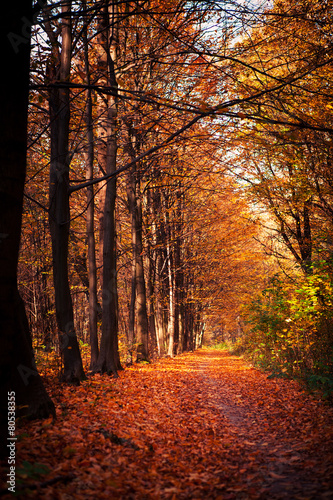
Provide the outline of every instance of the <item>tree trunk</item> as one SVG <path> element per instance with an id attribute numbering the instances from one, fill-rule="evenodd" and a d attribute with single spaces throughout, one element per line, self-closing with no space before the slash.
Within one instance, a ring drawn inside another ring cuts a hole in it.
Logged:
<path id="1" fill-rule="evenodd" d="M 171 251 L 171 245 L 168 239 L 167 246 L 167 251 L 169 286 L 169 306 L 168 329 L 168 350 L 167 354 L 173 358 L 174 352 L 175 331 L 176 319 L 176 310 L 175 283 L 173 265 L 173 261 Z"/>
<path id="2" fill-rule="evenodd" d="M 99 353 L 97 321 L 98 317 L 97 282 L 97 274 L 94 227 L 94 190 L 93 186 L 87 186 L 87 213 L 86 220 L 87 236 L 88 258 L 89 301 L 89 327 L 91 354 L 90 369 L 97 363 Z M 92 115 L 92 103 L 91 90 L 87 88 L 87 97 L 85 115 L 87 146 L 85 153 L 86 173 L 86 180 L 93 180 L 94 148 L 93 124 Z M 88 53 L 87 28 L 84 31 L 85 61 L 85 66 L 86 78 L 88 87 L 90 86 L 90 73 Z M 86 3 L 84 0 L 83 7 L 85 11 Z"/>
<path id="3" fill-rule="evenodd" d="M 63 378 L 65 382 L 77 384 L 85 377 L 78 343 L 74 327 L 73 307 L 71 298 L 68 274 L 68 247 L 70 220 L 69 199 L 69 166 L 70 162 L 68 147 L 70 113 L 69 88 L 53 88 L 50 92 L 49 102 L 50 106 L 51 128 L 51 153 L 49 199 L 49 220 L 52 243 L 53 267 L 53 277 L 54 281 L 56 314 L 60 346 L 64 362 L 64 371 Z M 71 58 L 71 24 L 70 17 L 64 16 L 62 23 L 62 47 L 60 59 L 59 81 L 68 83 L 70 74 Z M 70 2 L 62 7 L 62 14 L 70 13 L 71 7 Z"/>
<path id="4" fill-rule="evenodd" d="M 0 253 L 0 340 L 1 344 L 0 359 L 0 415 L 1 455 L 8 456 L 7 440 L 8 422 L 8 393 L 15 391 L 16 416 L 24 414 L 31 418 L 47 417 L 50 413 L 55 415 L 54 406 L 46 392 L 41 378 L 36 370 L 30 333 L 23 302 L 19 295 L 17 283 L 17 269 L 20 240 L 24 185 L 26 169 L 27 121 L 29 73 L 30 37 L 26 29 L 23 35 L 23 19 L 31 19 L 32 14 L 31 3 L 23 0 L 6 4 L 0 20 L 1 61 L 11 77 L 2 79 L 0 98 L 0 114 L 2 118 L 0 126 Z"/>
<path id="5" fill-rule="evenodd" d="M 177 235 L 176 244 L 175 254 L 176 266 L 176 281 L 175 279 L 176 287 L 176 302 L 177 306 L 176 309 L 176 321 L 177 343 L 176 350 L 177 354 L 183 353 L 183 289 L 183 273 L 181 259 L 181 239 L 180 235 Z"/>
<path id="6" fill-rule="evenodd" d="M 132 245 L 132 289 L 130 309 L 130 326 L 129 337 L 136 338 L 137 348 L 137 362 L 143 361 L 147 361 L 149 357 L 148 348 L 148 321 L 146 291 L 143 261 L 142 222 L 142 214 L 140 184 L 140 171 L 135 164 L 127 176 L 127 196 L 131 219 Z M 139 137 L 131 123 L 128 128 L 129 144 L 129 153 L 133 160 L 140 152 L 141 146 Z M 136 313 L 136 335 L 134 335 L 134 328 L 135 324 L 134 317 L 134 309 Z M 136 302 L 134 308 L 133 298 Z"/>
<path id="7" fill-rule="evenodd" d="M 167 354 L 173 358 L 174 352 L 175 333 L 176 317 L 176 306 L 175 283 L 175 274 L 174 270 L 175 262 L 175 258 L 173 250 L 172 239 L 173 234 L 172 230 L 171 225 L 168 202 L 168 198 L 169 197 L 165 196 L 165 226 L 167 235 L 166 242 L 167 258 L 168 280 L 169 305 L 168 324 L 168 349 Z"/>
<path id="8" fill-rule="evenodd" d="M 136 250 L 135 254 L 136 258 L 136 282 L 137 290 L 136 295 L 137 301 L 137 305 L 136 309 L 137 313 L 137 341 L 138 345 L 137 350 L 137 361 L 146 361 L 149 359 L 148 346 L 148 321 L 146 297 L 146 290 L 144 273 L 143 260 L 142 225 L 142 214 L 141 201 L 138 194 L 139 188 L 137 182 L 137 190 L 135 208 L 135 220 L 136 242 Z"/>
<path id="9" fill-rule="evenodd" d="M 164 324 L 163 289 L 164 289 L 163 282 L 163 251 L 161 247 L 161 244 L 163 240 L 162 232 L 162 228 L 157 225 L 157 214 L 159 214 L 161 209 L 161 201 L 158 193 L 154 193 L 153 201 L 152 218 L 153 241 L 154 249 L 154 273 L 155 277 L 154 282 L 155 316 L 155 322 L 156 338 L 158 353 L 159 356 L 164 356 L 166 351 L 166 333 Z"/>
<path id="10" fill-rule="evenodd" d="M 132 286 L 130 310 L 129 333 L 129 338 L 132 339 L 132 346 L 135 337 L 137 344 L 137 361 L 143 361 L 148 360 L 148 321 L 146 297 L 146 291 L 143 262 L 142 223 L 142 211 L 140 201 L 140 193 L 139 182 L 136 178 L 136 172 L 134 168 L 129 174 L 127 180 L 127 195 L 131 218 L 132 246 Z M 136 335 L 134 335 L 135 320 L 134 315 L 136 311 Z"/>
<path id="11" fill-rule="evenodd" d="M 99 357 L 93 371 L 106 372 L 117 377 L 117 370 L 121 369 L 118 346 L 118 304 L 117 281 L 116 240 L 115 206 L 116 198 L 116 176 L 107 181 L 102 207 L 101 230 L 100 237 L 102 241 L 103 254 L 102 287 L 102 336 Z M 100 129 L 99 162 L 102 170 L 108 175 L 116 170 L 117 142 L 116 132 L 117 108 L 117 83 L 115 73 L 115 67 L 117 48 L 117 8 L 115 3 L 105 0 L 101 12 L 99 27 L 101 50 L 99 60 L 102 70 L 106 69 L 108 77 L 108 86 L 113 89 L 114 95 L 108 97 L 101 110 Z M 112 18 L 110 23 L 110 13 Z"/>
<path id="12" fill-rule="evenodd" d="M 133 352 L 135 341 L 135 314 L 136 292 L 136 251 L 137 247 L 136 240 L 135 221 L 134 212 L 135 187 L 133 185 L 133 175 L 130 171 L 127 177 L 127 196 L 129 211 L 131 219 L 131 227 L 132 249 L 131 283 L 131 294 L 129 308 L 129 319 L 127 339 L 128 343 L 128 362 L 131 363 L 133 362 Z"/>
<path id="13" fill-rule="evenodd" d="M 146 275 L 147 277 L 147 307 L 148 323 L 149 343 L 152 347 L 153 352 L 156 352 L 156 347 L 157 345 L 156 340 L 155 317 L 154 291 L 153 278 L 153 268 L 152 264 L 150 244 L 149 239 L 146 251 L 145 263 L 147 271 Z"/>

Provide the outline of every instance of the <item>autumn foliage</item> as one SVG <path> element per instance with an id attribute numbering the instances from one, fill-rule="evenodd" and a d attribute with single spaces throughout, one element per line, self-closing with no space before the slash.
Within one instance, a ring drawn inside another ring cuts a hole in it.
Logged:
<path id="1" fill-rule="evenodd" d="M 329 498 L 332 493 L 332 441 L 333 437 L 332 410 L 308 395 L 295 383 L 281 379 L 271 379 L 242 360 L 223 351 L 204 349 L 199 351 L 161 360 L 152 364 L 137 364 L 121 372 L 119 378 L 111 380 L 107 376 L 93 375 L 78 388 L 59 386 L 54 373 L 49 372 L 48 388 L 56 404 L 57 420 L 30 423 L 18 422 L 17 465 L 17 487 L 20 498 L 61 499 L 73 498 L 194 499 L 287 499 Z"/>

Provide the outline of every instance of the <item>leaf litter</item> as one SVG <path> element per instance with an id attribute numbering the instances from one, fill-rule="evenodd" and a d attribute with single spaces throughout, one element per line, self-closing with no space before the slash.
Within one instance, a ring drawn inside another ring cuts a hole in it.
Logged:
<path id="1" fill-rule="evenodd" d="M 172 358 L 166 358 L 148 365 L 136 364 L 123 370 L 117 380 L 104 375 L 93 375 L 79 387 L 60 386 L 55 377 L 47 377 L 48 389 L 56 405 L 57 421 L 17 422 L 16 498 L 49 500 L 86 499 L 172 499 L 262 500 L 266 499 L 327 500 L 333 497 L 333 409 L 307 393 L 295 382 L 282 379 L 268 379 L 267 375 L 246 364 L 242 359 L 219 350 L 204 349 Z M 2 491 L 2 498 L 12 498 L 13 494 Z M 8 471 L 5 464 L 1 469 L 3 478 Z"/>

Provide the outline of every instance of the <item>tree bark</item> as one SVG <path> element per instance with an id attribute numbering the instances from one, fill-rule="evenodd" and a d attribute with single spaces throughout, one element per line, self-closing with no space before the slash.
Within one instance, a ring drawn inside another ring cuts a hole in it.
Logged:
<path id="1" fill-rule="evenodd" d="M 8 392 L 15 391 L 16 415 L 24 414 L 30 418 L 46 417 L 51 414 L 55 415 L 54 405 L 46 392 L 41 378 L 36 370 L 29 327 L 27 321 L 24 305 L 19 295 L 17 281 L 17 269 L 20 241 L 24 186 L 26 170 L 27 124 L 29 77 L 30 33 L 22 20 L 32 18 L 31 3 L 24 0 L 19 0 L 5 5 L 0 19 L 1 61 L 11 78 L 3 78 L 1 82 L 0 105 L 0 114 L 2 118 L 0 125 L 0 305 L 0 340 L 1 344 L 0 357 L 0 421 L 1 443 L 0 447 L 1 455 L 7 455 L 8 403 Z"/>
<path id="2" fill-rule="evenodd" d="M 136 251 L 137 247 L 136 242 L 136 236 L 134 215 L 135 195 L 135 189 L 133 185 L 133 173 L 130 171 L 127 177 L 127 197 L 128 205 L 131 221 L 132 254 L 131 277 L 131 292 L 129 308 L 129 319 L 127 340 L 128 344 L 128 362 L 131 363 L 133 362 L 133 352 L 135 341 L 135 314 L 136 292 Z"/>
<path id="3" fill-rule="evenodd" d="M 154 274 L 152 258 L 151 239 L 151 234 L 147 234 L 145 239 L 146 243 L 144 263 L 146 269 L 147 299 L 148 332 L 149 337 L 148 342 L 153 352 L 156 352 L 157 343 L 156 340 L 155 317 L 154 285 Z M 152 201 L 150 195 L 150 189 L 145 192 L 147 193 L 144 199 L 144 206 L 147 219 L 149 216 L 149 205 Z"/>
<path id="4" fill-rule="evenodd" d="M 140 187 L 140 164 L 135 164 L 129 172 L 127 179 L 127 197 L 131 220 L 132 250 L 132 288 L 130 308 L 129 337 L 136 341 L 137 347 L 137 351 L 136 358 L 137 362 L 144 361 L 148 361 L 149 357 L 148 346 L 149 335 L 148 334 L 148 323 L 147 304 L 146 289 L 143 258 L 143 234 L 142 211 Z M 129 154 L 132 159 L 139 155 L 141 148 L 140 132 L 136 131 L 138 127 L 134 127 L 131 121 L 128 127 L 128 144 Z M 138 121 L 135 114 L 134 122 Z M 136 316 L 136 323 L 134 320 L 134 313 Z M 136 325 L 136 332 L 133 331 Z"/>
<path id="5" fill-rule="evenodd" d="M 132 345 L 131 349 L 135 340 L 137 344 L 137 361 L 147 361 L 149 357 L 148 350 L 148 320 L 145 282 L 143 260 L 142 223 L 142 210 L 140 200 L 140 184 L 134 167 L 130 172 L 127 178 L 127 196 L 131 219 L 132 249 L 132 271 L 131 296 L 129 326 L 129 339 Z M 135 314 L 136 316 L 136 336 L 135 333 Z"/>
<path id="6" fill-rule="evenodd" d="M 70 291 L 68 272 L 68 246 L 70 221 L 69 198 L 69 169 L 70 161 L 68 148 L 70 113 L 69 88 L 52 88 L 49 97 L 51 124 L 51 156 L 49 194 L 49 220 L 52 243 L 53 269 L 53 277 L 54 281 L 56 314 L 60 346 L 64 362 L 64 369 L 63 378 L 65 382 L 77 384 L 85 377 L 78 343 L 74 326 L 73 306 Z M 59 81 L 68 83 L 70 77 L 71 55 L 71 20 L 68 14 L 71 9 L 71 1 L 62 6 L 63 17 L 62 24 L 62 48 L 60 56 Z"/>
<path id="7" fill-rule="evenodd" d="M 167 260 L 168 278 L 169 309 L 168 316 L 168 349 L 167 354 L 172 357 L 174 356 L 175 329 L 176 323 L 176 305 L 175 282 L 175 262 L 174 249 L 172 244 L 172 240 L 173 232 L 171 226 L 168 201 L 168 196 L 165 196 L 165 228 L 167 236 L 166 241 Z"/>
<path id="8" fill-rule="evenodd" d="M 88 258 L 89 303 L 89 328 L 91 355 L 90 368 L 92 369 L 97 362 L 99 353 L 98 338 L 98 329 L 97 325 L 98 315 L 97 282 L 97 272 L 95 244 L 94 221 L 95 206 L 94 201 L 94 188 L 92 185 L 87 187 L 87 209 L 86 222 L 87 236 Z M 91 89 L 87 88 L 85 116 L 87 146 L 85 152 L 86 174 L 86 180 L 93 180 L 94 150 L 93 122 L 92 115 L 92 102 Z M 87 85 L 90 86 L 90 72 L 88 52 L 88 45 L 87 28 L 85 28 L 83 33 L 85 49 L 85 68 Z M 86 1 L 84 0 L 83 5 L 84 11 L 86 7 Z"/>
<path id="9" fill-rule="evenodd" d="M 169 240 L 167 243 L 167 251 L 169 287 L 169 306 L 168 329 L 168 350 L 167 354 L 172 357 L 174 356 L 175 331 L 176 321 L 176 306 L 175 285 L 174 268 L 173 270 L 174 259 L 171 252 L 171 245 Z"/>
<path id="10" fill-rule="evenodd" d="M 102 260 L 103 264 L 102 277 L 102 335 L 99 356 L 93 371 L 104 372 L 117 376 L 117 370 L 121 369 L 118 345 L 118 303 L 117 280 L 116 235 L 115 207 L 117 186 L 115 177 L 108 179 L 106 184 L 105 193 L 102 198 L 102 216 L 100 220 L 102 247 Z M 100 130 L 99 161 L 101 168 L 107 174 L 114 172 L 117 166 L 117 91 L 118 87 L 115 74 L 115 67 L 117 52 L 117 3 L 105 0 L 102 7 L 99 25 L 100 56 L 99 61 L 103 73 L 106 69 L 108 86 L 113 89 L 114 95 L 108 97 L 103 106 L 101 102 Z"/>
<path id="11" fill-rule="evenodd" d="M 157 214 L 159 214 L 161 210 L 161 201 L 158 193 L 154 193 L 153 200 L 152 219 L 154 254 L 154 273 L 155 277 L 154 282 L 155 316 L 155 322 L 156 338 L 158 353 L 159 356 L 164 356 L 166 351 L 166 330 L 164 322 L 163 291 L 164 288 L 163 283 L 163 254 L 162 243 L 163 239 L 162 228 L 157 225 Z"/>
<path id="12" fill-rule="evenodd" d="M 136 246 L 136 250 L 135 254 L 136 260 L 136 293 L 137 305 L 136 309 L 137 315 L 137 341 L 138 345 L 137 350 L 137 361 L 148 361 L 149 357 L 148 346 L 148 317 L 147 313 L 146 290 L 143 262 L 142 224 L 142 212 L 141 201 L 139 195 L 139 182 L 136 183 L 136 192 L 134 212 L 135 218 Z"/>

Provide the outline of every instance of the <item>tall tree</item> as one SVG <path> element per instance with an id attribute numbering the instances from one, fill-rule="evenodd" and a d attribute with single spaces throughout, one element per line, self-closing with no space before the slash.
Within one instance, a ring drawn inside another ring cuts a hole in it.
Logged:
<path id="1" fill-rule="evenodd" d="M 93 368 L 97 362 L 99 353 L 97 320 L 99 307 L 97 295 L 97 269 L 95 243 L 94 220 L 95 208 L 94 187 L 91 185 L 87 187 L 87 218 L 86 222 L 87 232 L 88 261 L 89 301 L 89 327 L 91 354 L 90 367 Z M 93 120 L 93 111 L 90 70 L 88 44 L 88 39 L 87 26 L 85 25 L 83 29 L 84 47 L 84 63 L 87 87 L 86 96 L 85 121 L 87 131 L 86 136 L 87 143 L 85 152 L 86 174 L 86 181 L 93 180 L 94 168 L 94 143 Z M 86 0 L 83 0 L 82 5 L 84 12 L 86 9 Z"/>
<path id="2" fill-rule="evenodd" d="M 1 53 L 3 63 L 11 75 L 10 79 L 3 79 L 1 83 L 0 110 L 2 119 L 0 126 L 0 207 L 2 215 L 0 221 L 0 339 L 1 343 L 0 358 L 0 415 L 0 430 L 2 439 L 8 430 L 8 393 L 14 391 L 17 414 L 26 415 L 32 418 L 44 417 L 55 413 L 53 404 L 46 392 L 42 381 L 36 369 L 32 347 L 32 343 L 24 306 L 18 291 L 17 278 L 17 269 L 20 241 L 24 186 L 26 170 L 27 120 L 29 81 L 30 33 L 33 15 L 31 3 L 23 0 L 5 5 L 0 21 Z M 6 438 L 1 440 L 1 454 L 8 453 Z"/>
<path id="3" fill-rule="evenodd" d="M 49 96 L 51 137 L 51 151 L 49 197 L 49 220 L 52 242 L 53 268 L 56 314 L 60 346 L 64 362 L 64 380 L 69 383 L 77 383 L 85 377 L 77 338 L 74 325 L 73 305 L 70 290 L 68 271 L 68 248 L 70 221 L 69 196 L 69 170 L 70 164 L 69 141 L 70 107 L 70 92 L 69 88 L 72 50 L 71 1 L 62 4 L 61 41 L 61 51 L 59 55 L 56 35 L 52 30 L 50 22 L 46 14 L 46 26 L 53 49 L 53 56 L 59 57 L 50 61 L 49 70 L 49 75 L 51 87 Z M 59 64 L 57 68 L 56 64 L 57 60 Z"/>
<path id="4" fill-rule="evenodd" d="M 121 369 L 118 345 L 118 301 L 117 278 L 116 231 L 115 209 L 117 186 L 116 175 L 107 180 L 102 193 L 101 201 L 100 240 L 101 247 L 100 258 L 102 265 L 102 333 L 99 357 L 93 369 L 97 371 L 111 373 L 117 377 L 117 370 Z M 111 91 L 100 101 L 99 122 L 99 146 L 98 159 L 101 169 L 107 175 L 115 172 L 117 165 L 117 92 L 118 86 L 116 76 L 116 65 L 118 46 L 118 7 L 117 2 L 104 0 L 101 7 L 98 24 L 99 40 L 99 64 L 102 71 L 102 76 L 106 81 L 107 86 Z"/>
<path id="5" fill-rule="evenodd" d="M 129 327 L 130 343 L 134 341 L 137 343 L 137 361 L 141 361 L 148 360 L 149 355 L 148 350 L 148 325 L 146 287 L 145 281 L 143 261 L 143 250 L 142 207 L 142 203 L 140 189 L 140 162 L 138 165 L 134 164 L 127 177 L 127 197 L 131 220 L 132 246 L 132 284 L 130 310 Z M 134 159 L 140 153 L 139 134 L 133 133 L 133 126 L 128 130 L 130 146 L 130 156 Z M 137 328 L 135 333 L 135 323 Z"/>

